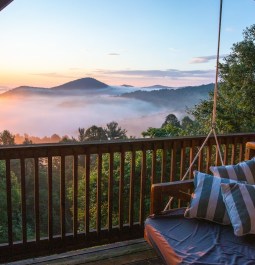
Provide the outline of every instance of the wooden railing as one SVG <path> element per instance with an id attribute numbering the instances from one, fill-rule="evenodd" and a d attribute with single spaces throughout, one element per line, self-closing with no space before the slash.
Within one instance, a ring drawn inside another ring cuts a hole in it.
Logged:
<path id="1" fill-rule="evenodd" d="M 149 213 L 150 187 L 152 183 L 172 181 L 181 179 L 205 137 L 185 137 L 177 138 L 144 139 L 100 142 L 90 142 L 78 144 L 59 144 L 0 147 L 0 262 L 25 257 L 84 247 L 143 236 L 144 220 Z M 255 134 L 237 134 L 233 135 L 221 135 L 218 139 L 223 151 L 225 164 L 234 164 L 244 159 L 246 142 L 255 140 Z M 210 138 L 192 169 L 208 172 L 211 164 L 219 164 L 219 158 L 215 146 L 214 138 Z M 192 178 L 191 171 L 188 178 Z"/>

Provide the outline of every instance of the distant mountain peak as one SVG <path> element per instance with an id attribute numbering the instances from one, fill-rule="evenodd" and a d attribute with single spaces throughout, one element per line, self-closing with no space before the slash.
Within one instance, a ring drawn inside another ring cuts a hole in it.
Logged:
<path id="1" fill-rule="evenodd" d="M 91 89 L 104 88 L 109 87 L 108 85 L 93 78 L 87 77 L 85 78 L 83 78 L 71 81 L 67 83 L 63 84 L 59 86 L 53 87 L 50 89 L 65 89 L 63 90 L 70 89 Z"/>
<path id="2" fill-rule="evenodd" d="M 146 89 L 150 88 L 152 89 L 156 88 L 165 89 L 174 88 L 172 87 L 161 85 L 154 85 L 150 86 L 142 87 L 144 88 L 148 88 Z"/>
<path id="3" fill-rule="evenodd" d="M 134 87 L 132 85 L 124 84 L 120 86 L 124 87 Z"/>

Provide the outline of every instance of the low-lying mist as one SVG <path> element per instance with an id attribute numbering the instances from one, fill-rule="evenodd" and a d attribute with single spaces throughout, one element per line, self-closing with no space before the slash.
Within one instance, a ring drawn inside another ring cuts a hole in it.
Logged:
<path id="1" fill-rule="evenodd" d="M 163 123 L 165 118 L 170 113 L 174 111 L 163 106 L 162 108 L 150 103 L 141 100 L 119 97 L 122 93 L 131 92 L 138 89 L 135 88 L 111 87 L 102 90 L 94 91 L 75 91 L 75 95 L 68 92 L 58 91 L 58 95 L 49 93 L 41 94 L 27 94 L 8 97 L 0 97 L 0 131 L 7 129 L 14 134 L 27 134 L 40 137 L 49 136 L 56 133 L 61 136 L 66 135 L 76 137 L 78 133 L 78 128 L 81 127 L 86 129 L 93 125 L 105 127 L 108 122 L 115 121 L 123 128 L 127 130 L 127 136 L 141 137 L 141 132 L 147 130 L 148 127 L 159 127 Z M 182 113 L 175 113 L 177 117 L 182 116 Z"/>

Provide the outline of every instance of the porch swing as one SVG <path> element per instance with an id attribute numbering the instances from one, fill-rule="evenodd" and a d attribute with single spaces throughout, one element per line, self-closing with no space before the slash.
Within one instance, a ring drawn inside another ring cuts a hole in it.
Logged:
<path id="1" fill-rule="evenodd" d="M 224 166 L 224 164 L 216 132 L 216 111 L 218 88 L 218 73 L 222 9 L 223 0 L 220 0 L 220 9 L 218 33 L 217 59 L 211 129 L 183 177 L 180 181 L 165 183 L 153 184 L 151 190 L 151 214 L 145 221 L 144 237 L 167 265 L 184 264 L 231 264 L 235 265 L 240 264 L 255 264 L 255 159 L 248 160 L 235 165 Z M 212 133 L 214 137 L 216 145 L 216 151 L 219 155 L 221 166 L 210 167 L 214 176 L 196 171 L 194 173 L 194 180 L 186 180 L 187 177 L 199 155 Z M 171 209 L 171 204 L 174 198 L 179 199 L 184 202 L 187 202 L 189 206 L 184 208 Z M 253 213 L 244 203 L 247 199 L 253 203 Z M 164 203 L 164 196 L 170 197 L 168 202 L 163 211 Z M 249 194 L 252 194 L 253 199 L 251 199 Z"/>

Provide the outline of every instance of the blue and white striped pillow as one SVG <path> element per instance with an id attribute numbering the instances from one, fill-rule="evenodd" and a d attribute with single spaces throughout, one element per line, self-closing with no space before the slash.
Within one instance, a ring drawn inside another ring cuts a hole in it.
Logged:
<path id="1" fill-rule="evenodd" d="M 255 184 L 255 158 L 253 158 L 253 159 L 241 162 L 235 165 L 217 166 L 211 166 L 210 169 L 214 176 L 225 178 L 233 179 L 239 181 L 244 181 L 248 183 L 249 184 Z"/>
<path id="2" fill-rule="evenodd" d="M 224 204 L 221 192 L 221 183 L 229 183 L 233 182 L 236 183 L 236 181 L 234 180 L 216 177 L 214 177 L 208 174 L 202 173 L 194 170 L 194 181 L 195 189 L 191 200 L 190 205 L 186 210 L 184 216 L 188 218 L 197 218 L 209 220 L 221 224 L 230 224 L 230 220 L 226 210 L 225 204 Z"/>
<path id="3" fill-rule="evenodd" d="M 221 184 L 221 189 L 224 201 L 234 230 L 234 235 L 241 236 L 247 234 L 255 234 L 255 185 L 244 184 L 240 183 L 232 183 L 228 184 Z"/>

